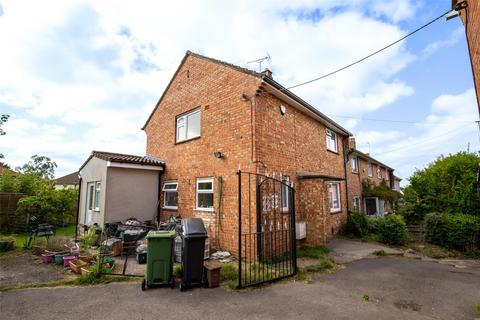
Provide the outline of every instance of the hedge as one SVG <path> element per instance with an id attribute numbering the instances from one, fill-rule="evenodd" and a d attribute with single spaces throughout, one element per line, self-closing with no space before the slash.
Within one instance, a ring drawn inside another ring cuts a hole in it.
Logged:
<path id="1" fill-rule="evenodd" d="M 387 244 L 394 245 L 404 245 L 409 239 L 407 228 L 402 216 L 396 215 L 388 215 L 384 217 L 379 219 L 377 223 L 379 241 Z"/>
<path id="2" fill-rule="evenodd" d="M 461 214 L 445 214 L 433 213 L 427 215 L 425 221 L 425 230 L 426 228 L 425 238 L 428 242 L 442 246 L 463 251 L 468 253 L 480 250 L 480 217 L 478 216 Z"/>

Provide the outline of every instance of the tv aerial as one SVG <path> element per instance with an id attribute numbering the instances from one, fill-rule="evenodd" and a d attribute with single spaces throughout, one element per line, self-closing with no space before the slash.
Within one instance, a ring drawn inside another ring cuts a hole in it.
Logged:
<path id="1" fill-rule="evenodd" d="M 247 62 L 247 64 L 256 63 L 258 63 L 259 68 L 259 72 L 263 71 L 262 70 L 262 64 L 264 61 L 269 62 L 271 61 L 271 57 L 267 51 L 267 55 L 264 57 L 250 61 Z"/>

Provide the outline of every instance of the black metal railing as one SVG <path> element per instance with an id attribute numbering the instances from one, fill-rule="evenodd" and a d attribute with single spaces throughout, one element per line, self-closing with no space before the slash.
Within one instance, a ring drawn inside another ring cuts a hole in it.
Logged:
<path id="1" fill-rule="evenodd" d="M 295 213 L 295 191 L 288 177 L 271 177 L 262 174 L 238 171 L 238 264 L 238 287 L 241 288 L 278 280 L 296 274 Z M 247 187 L 242 189 L 242 184 Z"/>

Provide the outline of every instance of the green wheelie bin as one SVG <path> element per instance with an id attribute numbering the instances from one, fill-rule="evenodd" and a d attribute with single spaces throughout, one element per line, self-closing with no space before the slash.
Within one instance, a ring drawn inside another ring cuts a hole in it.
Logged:
<path id="1" fill-rule="evenodd" d="M 174 287 L 173 268 L 173 247 L 174 239 L 176 235 L 176 231 L 151 231 L 146 235 L 147 243 L 147 259 L 146 278 L 143 279 L 142 284 L 142 290 L 153 287 Z"/>

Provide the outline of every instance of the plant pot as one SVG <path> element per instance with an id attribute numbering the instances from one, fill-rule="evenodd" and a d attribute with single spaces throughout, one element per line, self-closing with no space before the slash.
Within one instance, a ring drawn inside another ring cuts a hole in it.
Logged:
<path id="1" fill-rule="evenodd" d="M 54 259 L 55 254 L 53 253 L 45 253 L 43 254 L 42 255 L 42 259 L 43 263 L 51 263 L 55 260 Z"/>
<path id="2" fill-rule="evenodd" d="M 54 258 L 55 264 L 60 265 L 64 264 L 63 263 L 63 257 L 67 256 L 70 254 L 66 252 L 63 253 L 59 253 L 54 256 Z"/>
<path id="3" fill-rule="evenodd" d="M 63 259 L 63 265 L 65 268 L 70 266 L 69 263 L 69 262 L 74 260 L 75 259 L 77 258 L 74 256 L 64 256 Z"/>
<path id="4" fill-rule="evenodd" d="M 87 265 L 88 264 L 83 261 L 77 259 L 69 261 L 69 266 L 71 270 L 75 273 L 80 274 L 81 272 L 81 268 L 87 266 Z"/>
<path id="5" fill-rule="evenodd" d="M 6 240 L 0 240 L 0 252 L 4 252 L 8 251 L 13 250 L 14 246 L 15 239 L 8 239 Z"/>

